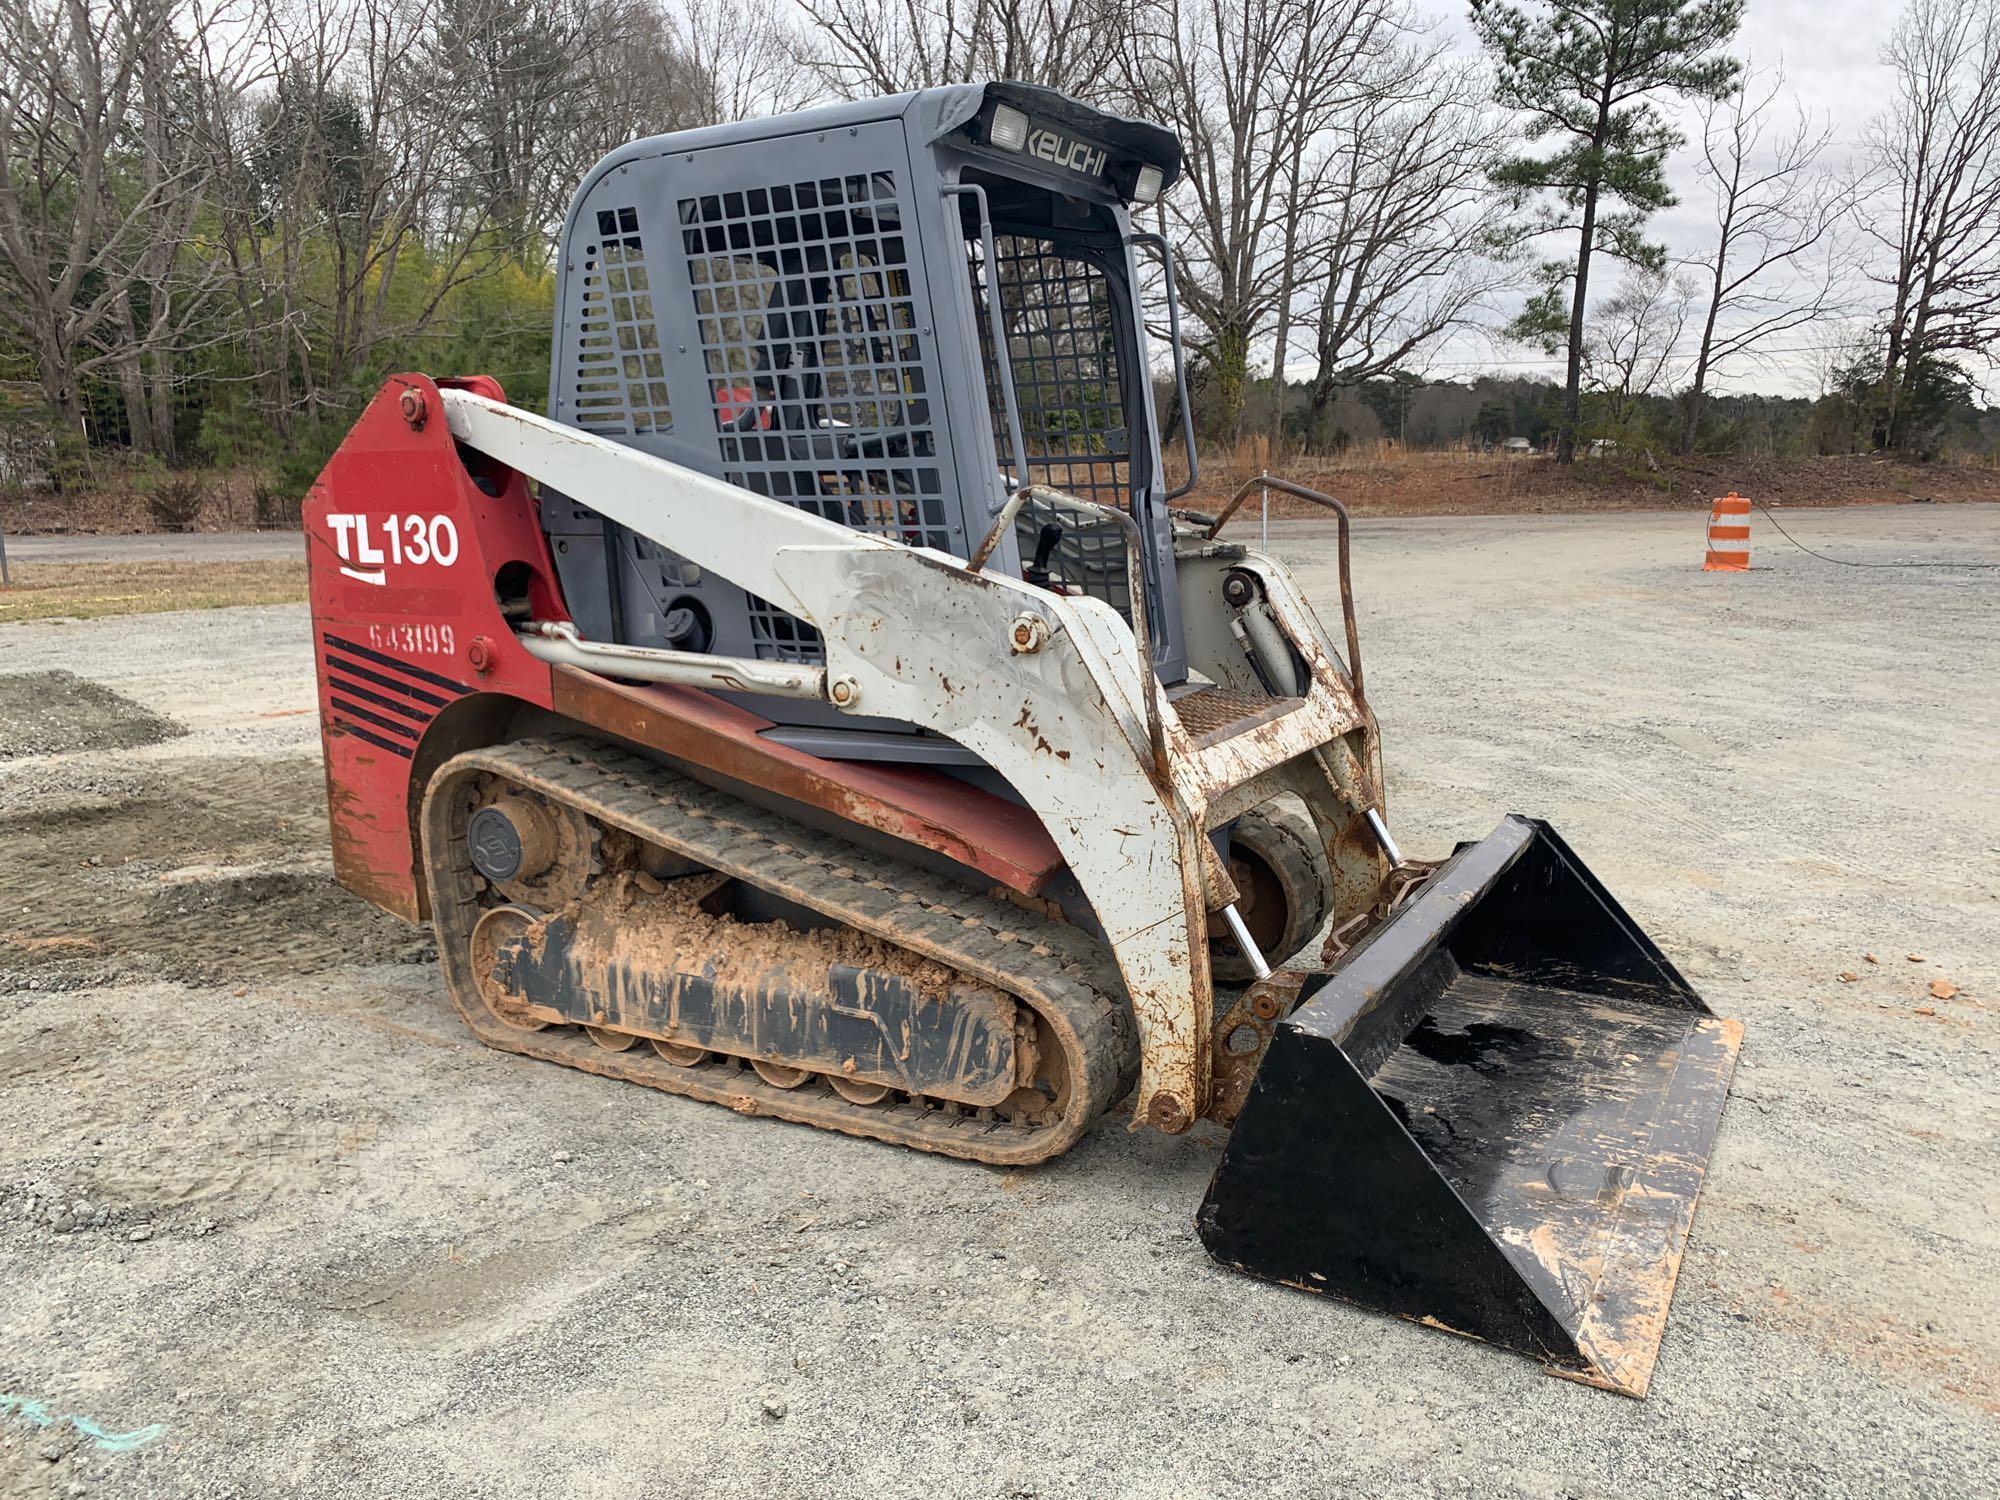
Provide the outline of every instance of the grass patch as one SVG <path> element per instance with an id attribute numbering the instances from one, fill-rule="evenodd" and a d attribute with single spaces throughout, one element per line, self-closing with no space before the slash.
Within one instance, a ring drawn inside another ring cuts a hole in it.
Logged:
<path id="1" fill-rule="evenodd" d="M 101 563 L 14 563 L 11 587 L 0 588 L 0 623 L 64 617 L 85 618 L 305 601 L 308 578 L 303 558 L 214 562 L 164 561 Z"/>

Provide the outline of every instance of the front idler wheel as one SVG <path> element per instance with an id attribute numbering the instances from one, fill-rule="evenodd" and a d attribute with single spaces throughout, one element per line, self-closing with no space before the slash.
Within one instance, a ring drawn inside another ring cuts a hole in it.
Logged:
<path id="1" fill-rule="evenodd" d="M 1239 890 L 1238 912 L 1267 963 L 1274 968 L 1303 949 L 1326 923 L 1331 880 L 1322 845 L 1309 819 L 1281 803 L 1267 802 L 1243 814 L 1233 825 L 1228 869 Z M 1217 983 L 1248 985 L 1256 976 L 1223 921 L 1212 916 L 1210 931 L 1210 970 Z"/>
<path id="2" fill-rule="evenodd" d="M 473 810 L 466 826 L 467 849 L 473 867 L 505 899 L 550 911 L 580 897 L 592 872 L 593 842 L 589 823 L 577 809 L 552 802 L 527 791 L 501 790 Z"/>
<path id="3" fill-rule="evenodd" d="M 535 1016 L 525 997 L 512 982 L 501 949 L 509 940 L 526 937 L 538 917 L 516 906 L 500 906 L 485 911 L 475 925 L 469 939 L 469 952 L 477 994 L 492 1018 L 513 1029 L 528 1032 L 543 1030 L 549 1023 Z"/>

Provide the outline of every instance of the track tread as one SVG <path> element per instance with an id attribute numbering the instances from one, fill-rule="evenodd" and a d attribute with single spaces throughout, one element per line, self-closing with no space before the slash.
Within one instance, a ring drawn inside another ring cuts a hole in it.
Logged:
<path id="1" fill-rule="evenodd" d="M 1060 1155 L 1137 1079 L 1137 1044 L 1115 961 L 1088 933 L 1038 920 L 1013 904 L 970 892 L 928 872 L 876 855 L 695 782 L 667 767 L 581 736 L 559 735 L 466 752 L 441 767 L 426 794 L 422 826 L 441 961 L 455 1006 L 476 1036 L 490 1046 L 757 1113 L 992 1164 L 1025 1165 Z M 465 941 L 481 907 L 464 835 L 465 803 L 453 790 L 489 774 L 569 800 L 586 813 L 1014 994 L 1029 1003 L 1072 1044 L 1070 1105 L 1055 1124 L 1021 1124 L 911 1103 L 856 1105 L 818 1084 L 791 1091 L 770 1087 L 747 1068 L 720 1063 L 684 1068 L 646 1051 L 609 1053 L 570 1028 L 522 1032 L 493 1022 L 473 990 Z"/>

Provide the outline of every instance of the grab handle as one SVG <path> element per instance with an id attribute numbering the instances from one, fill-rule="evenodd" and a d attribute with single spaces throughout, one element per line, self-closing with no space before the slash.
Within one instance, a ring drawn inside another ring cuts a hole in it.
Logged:
<path id="1" fill-rule="evenodd" d="M 1335 498 L 1265 472 L 1245 481 L 1209 527 L 1206 536 L 1213 541 L 1252 492 L 1261 488 L 1274 489 L 1332 510 L 1338 520 L 1338 571 L 1343 619 L 1347 641 L 1349 673 L 1356 701 L 1365 703 L 1362 667 L 1359 655 L 1358 634 L 1350 576 L 1350 518 L 1346 507 Z"/>

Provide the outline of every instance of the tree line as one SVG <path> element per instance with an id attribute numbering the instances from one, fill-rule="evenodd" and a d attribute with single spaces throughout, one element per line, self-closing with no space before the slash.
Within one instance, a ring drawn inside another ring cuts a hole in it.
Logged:
<path id="1" fill-rule="evenodd" d="M 1881 107 L 1851 141 L 1798 105 L 1782 73 L 1733 55 L 1744 0 L 1469 0 L 1478 54 L 1465 55 L 1401 0 L 190 0 L 0 0 L 0 422 L 54 433 L 58 483 L 112 449 L 179 463 L 273 462 L 301 487 L 380 378 L 396 368 L 490 371 L 525 405 L 545 400 L 554 236 L 575 183 L 602 152 L 633 137 L 844 98 L 1002 76 L 1036 82 L 1174 128 L 1187 148 L 1187 178 L 1146 214 L 1174 246 L 1196 377 L 1192 410 L 1202 442 L 1336 445 L 1339 408 L 1477 350 L 1500 362 L 1539 348 L 1564 363 L 1549 443 L 1563 462 L 1601 436 L 1689 450 L 1727 438 L 1714 393 L 1810 360 L 1849 414 L 1848 446 L 1924 453 L 1978 428 L 1973 381 L 2000 356 L 2000 0 L 1908 0 L 1882 45 Z M 1673 200 L 1666 163 L 1685 149 L 1713 218 L 1705 243 L 1672 257 L 1648 227 Z"/>

